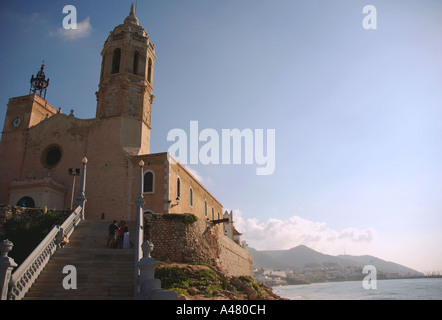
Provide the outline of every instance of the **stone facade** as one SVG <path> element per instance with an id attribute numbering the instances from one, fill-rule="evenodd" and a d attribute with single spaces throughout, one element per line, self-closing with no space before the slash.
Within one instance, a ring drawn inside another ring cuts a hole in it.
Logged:
<path id="1" fill-rule="evenodd" d="M 200 219 L 192 223 L 187 223 L 183 221 L 185 215 L 175 215 L 175 216 L 147 213 L 145 216 L 145 238 L 155 244 L 155 250 L 151 253 L 156 260 L 186 263 L 204 262 L 216 267 L 223 273 L 228 276 L 238 276 L 243 275 L 253 277 L 252 257 L 253 256 L 236 243 L 224 235 L 221 225 L 214 225 L 210 220 Z"/>
<path id="2" fill-rule="evenodd" d="M 141 121 L 128 117 L 115 117 L 103 119 L 80 119 L 60 113 L 57 113 L 34 126 L 19 128 L 15 131 L 3 131 L 0 147 L 0 173 L 2 177 L 0 185 L 0 203 L 16 205 L 18 200 L 25 195 L 34 198 L 36 208 L 47 206 L 51 208 L 64 209 L 70 206 L 73 178 L 68 175 L 68 169 L 81 167 L 80 159 L 85 155 L 88 159 L 88 165 L 87 190 L 89 219 L 97 219 L 103 210 L 107 213 L 109 218 L 116 218 L 132 220 L 128 201 L 133 201 L 136 197 L 132 190 L 121 187 L 130 185 L 137 176 L 132 174 L 132 168 L 129 161 L 131 156 L 138 154 L 140 147 L 142 134 Z M 53 164 L 48 161 L 48 151 L 57 149 L 60 155 L 57 163 Z M 42 100 L 37 95 L 31 95 L 22 98 L 27 98 L 32 111 L 35 100 Z M 14 107 L 14 101 L 9 101 L 8 110 Z M 50 202 L 44 197 L 45 193 L 50 193 Z M 79 181 L 77 178 L 75 195 L 78 191 Z M 9 119 L 7 116 L 5 128 Z"/>
<path id="3" fill-rule="evenodd" d="M 195 215 L 201 219 L 212 219 L 210 220 L 222 219 L 222 205 L 191 173 L 170 154 L 166 153 L 158 153 L 133 157 L 131 166 L 135 167 L 142 159 L 144 163 L 144 173 L 152 172 L 153 176 L 153 190 L 148 192 L 145 190 L 143 196 L 145 200 L 144 209 L 145 212 L 161 213 L 190 213 Z M 137 188 L 138 179 L 134 179 L 133 188 Z M 131 210 L 135 210 L 135 205 Z"/>

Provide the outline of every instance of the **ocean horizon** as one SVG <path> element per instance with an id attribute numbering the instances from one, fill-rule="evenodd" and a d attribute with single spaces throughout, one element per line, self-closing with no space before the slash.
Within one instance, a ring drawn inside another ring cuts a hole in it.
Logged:
<path id="1" fill-rule="evenodd" d="M 377 280 L 377 284 L 376 289 L 364 289 L 362 281 L 351 281 L 335 282 L 317 283 L 301 285 L 290 285 L 273 287 L 273 292 L 284 298 L 292 300 L 442 300 L 442 278 L 414 278 L 410 279 L 393 279 Z"/>

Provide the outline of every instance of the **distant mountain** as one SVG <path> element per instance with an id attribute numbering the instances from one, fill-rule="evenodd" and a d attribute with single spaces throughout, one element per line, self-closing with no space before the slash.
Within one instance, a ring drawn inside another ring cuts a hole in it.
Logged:
<path id="1" fill-rule="evenodd" d="M 400 275 L 417 274 L 421 274 L 420 272 L 396 263 L 380 259 L 376 257 L 367 255 L 361 256 L 342 255 L 334 256 L 321 253 L 314 250 L 304 245 L 301 245 L 288 250 L 269 250 L 259 251 L 250 247 L 248 251 L 252 254 L 255 268 L 261 268 L 277 269 L 281 270 L 290 269 L 297 271 L 301 270 L 306 264 L 317 263 L 336 263 L 343 266 L 352 266 L 363 267 L 370 264 L 375 266 L 377 270 L 387 273 L 396 273 Z"/>
<path id="2" fill-rule="evenodd" d="M 367 255 L 362 256 L 340 255 L 337 257 L 352 261 L 353 262 L 358 263 L 359 266 L 364 266 L 370 264 L 375 266 L 377 270 L 380 270 L 387 273 L 396 273 L 400 275 L 417 274 L 422 275 L 424 274 L 418 271 L 396 263 L 390 261 L 386 261 L 376 257 Z"/>

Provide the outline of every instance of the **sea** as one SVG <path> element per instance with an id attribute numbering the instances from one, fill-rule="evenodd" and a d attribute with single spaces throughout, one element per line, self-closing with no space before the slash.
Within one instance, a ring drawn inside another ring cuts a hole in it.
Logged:
<path id="1" fill-rule="evenodd" d="M 442 300 L 442 278 L 415 278 L 411 279 L 399 279 L 377 280 L 376 285 L 376 289 L 364 289 L 362 281 L 329 282 L 325 283 L 318 283 L 303 285 L 290 285 L 273 287 L 273 292 L 282 297 L 294 300 Z"/>

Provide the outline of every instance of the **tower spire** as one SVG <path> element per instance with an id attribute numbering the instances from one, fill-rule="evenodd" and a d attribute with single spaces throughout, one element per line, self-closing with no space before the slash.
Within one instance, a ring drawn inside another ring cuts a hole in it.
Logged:
<path id="1" fill-rule="evenodd" d="M 135 6 L 133 2 L 131 3 L 130 14 L 136 15 L 135 14 Z"/>
<path id="2" fill-rule="evenodd" d="M 144 152 L 148 152 L 151 123 L 151 108 L 154 97 L 153 92 L 153 83 L 154 63 L 156 59 L 154 46 L 151 42 L 145 29 L 140 25 L 135 13 L 135 7 L 132 3 L 129 15 L 125 18 L 124 23 L 115 27 L 106 40 L 101 53 L 102 59 L 99 89 L 96 94 L 97 100 L 96 118 L 106 118 L 120 116 L 138 121 L 144 130 L 142 135 Z"/>
<path id="3" fill-rule="evenodd" d="M 131 6 L 129 15 L 128 15 L 124 21 L 124 24 L 134 24 L 139 25 L 139 21 L 135 14 L 135 6 L 133 2 L 131 5 Z"/>

